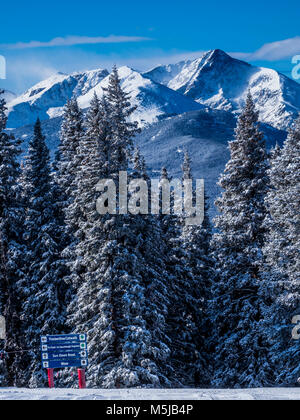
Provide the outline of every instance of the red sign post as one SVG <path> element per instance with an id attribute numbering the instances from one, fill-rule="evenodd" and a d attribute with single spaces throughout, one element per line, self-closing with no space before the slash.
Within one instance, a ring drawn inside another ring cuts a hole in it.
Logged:
<path id="1" fill-rule="evenodd" d="M 79 385 L 79 389 L 86 389 L 86 382 L 85 373 L 85 369 L 78 369 L 78 375 Z"/>
<path id="2" fill-rule="evenodd" d="M 49 387 L 50 389 L 54 388 L 54 369 L 47 369 L 48 373 L 48 381 Z"/>

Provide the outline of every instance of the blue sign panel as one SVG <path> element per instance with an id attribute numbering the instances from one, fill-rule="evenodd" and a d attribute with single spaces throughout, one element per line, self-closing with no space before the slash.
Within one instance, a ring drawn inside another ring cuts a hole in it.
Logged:
<path id="1" fill-rule="evenodd" d="M 71 343 L 72 344 L 66 343 L 61 343 L 56 345 L 48 344 L 42 344 L 40 348 L 42 352 L 49 352 L 58 351 L 62 352 L 67 351 L 65 352 L 72 351 L 76 351 L 87 350 L 87 343 L 85 342 L 81 342 L 77 344 Z"/>
<path id="2" fill-rule="evenodd" d="M 80 359 L 76 360 L 57 361 L 53 360 L 45 361 L 42 362 L 43 366 L 43 368 L 48 369 L 68 368 L 76 367 L 77 368 L 85 368 L 88 366 L 88 362 L 87 360 L 83 360 Z"/>
<path id="3" fill-rule="evenodd" d="M 58 368 L 81 367 L 83 368 L 88 366 L 87 339 L 86 334 L 73 334 L 69 335 L 41 336 L 41 352 L 43 368 L 52 369 Z"/>
<path id="4" fill-rule="evenodd" d="M 45 360 L 54 360 L 73 359 L 86 359 L 87 357 L 87 351 L 78 351 L 74 352 L 50 352 L 42 353 L 42 359 Z"/>
<path id="5" fill-rule="evenodd" d="M 42 336 L 41 339 L 41 344 L 48 344 L 67 343 L 71 343 L 86 342 L 86 334 L 72 334 L 70 335 L 64 335 L 46 336 Z"/>

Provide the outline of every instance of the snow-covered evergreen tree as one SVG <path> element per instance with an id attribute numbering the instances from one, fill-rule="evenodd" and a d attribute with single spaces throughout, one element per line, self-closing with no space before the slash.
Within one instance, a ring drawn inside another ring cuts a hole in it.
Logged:
<path id="1" fill-rule="evenodd" d="M 263 136 L 258 127 L 258 116 L 250 93 L 247 98 L 246 105 L 238 121 L 235 140 L 230 143 L 231 157 L 221 178 L 219 184 L 224 191 L 222 195 L 216 202 L 220 214 L 215 221 L 218 231 L 214 236 L 213 242 L 217 268 L 217 275 L 213 290 L 212 320 L 215 328 L 215 376 L 213 384 L 217 386 L 234 387 L 243 387 L 260 386 L 268 381 L 269 369 L 266 351 L 260 329 L 261 311 L 261 300 L 259 296 L 261 278 L 260 273 L 262 265 L 262 248 L 264 241 L 265 230 L 263 224 L 266 213 L 264 200 L 268 186 L 266 151 Z"/>
<path id="2" fill-rule="evenodd" d="M 145 255 L 153 246 L 153 240 L 147 241 L 144 236 L 147 231 L 152 231 L 143 218 L 129 215 L 99 214 L 96 205 L 100 194 L 97 190 L 97 184 L 104 178 L 115 179 L 120 169 L 128 171 L 132 145 L 132 138 L 136 131 L 136 124 L 126 122 L 133 110 L 120 86 L 120 82 L 116 69 L 111 77 L 106 99 L 101 104 L 95 96 L 86 119 L 86 130 L 78 149 L 78 154 L 81 158 L 81 169 L 76 178 L 77 192 L 71 211 L 75 214 L 74 208 L 83 216 L 76 237 L 77 241 L 75 249 L 76 259 L 73 264 L 72 272 L 77 289 L 76 296 L 69 308 L 69 322 L 74 331 L 88 333 L 90 364 L 88 382 L 90 386 L 115 387 L 160 386 L 169 382 L 165 376 L 168 348 L 164 341 L 164 328 L 163 309 L 155 313 L 153 306 L 164 308 L 165 292 L 162 276 L 163 270 L 159 271 L 160 263 L 153 250 L 152 265 L 145 262 Z"/>
<path id="3" fill-rule="evenodd" d="M 171 358 L 174 371 L 172 379 L 175 386 L 186 386 L 195 387 L 208 385 L 209 381 L 207 353 L 207 305 L 209 297 L 210 266 L 209 245 L 211 234 L 211 229 L 207 213 L 202 226 L 187 226 L 185 217 L 176 216 L 172 210 L 170 215 L 161 215 L 161 221 L 166 245 L 165 258 L 168 274 L 170 301 L 170 306 L 167 320 L 171 342 Z M 183 180 L 193 180 L 190 157 L 186 152 L 183 167 Z M 162 168 L 161 180 L 171 181 L 166 168 Z M 172 199 L 174 205 L 174 197 Z"/>
<path id="4" fill-rule="evenodd" d="M 61 127 L 59 153 L 57 163 L 57 184 L 59 185 L 62 195 L 60 200 L 62 208 L 67 209 L 69 205 L 73 202 L 75 191 L 77 187 L 75 180 L 78 172 L 81 166 L 81 161 L 77 154 L 77 150 L 83 133 L 83 117 L 80 109 L 79 108 L 77 100 L 74 98 L 68 101 L 64 109 L 63 121 Z M 72 218 L 72 222 L 76 225 L 72 226 L 70 225 L 71 221 L 67 221 L 68 233 L 72 236 L 73 232 L 77 227 L 75 222 L 76 218 Z M 66 245 L 70 245 L 67 242 Z"/>
<path id="5" fill-rule="evenodd" d="M 4 132 L 7 122 L 5 101 L 0 98 L 0 266 L 0 314 L 6 318 L 6 322 L 7 338 L 4 345 L 5 354 L 5 359 L 0 364 L 4 364 L 3 369 L 7 376 L 5 379 L 6 384 L 10 386 L 19 386 L 23 384 L 22 379 L 22 372 L 24 368 L 23 360 L 24 340 L 23 342 L 24 334 L 21 318 L 21 310 L 20 291 L 18 287 L 18 281 L 23 277 L 22 266 L 21 262 L 23 253 L 22 240 L 22 231 L 23 211 L 20 198 L 20 190 L 18 184 L 18 179 L 20 172 L 18 161 L 19 156 L 21 152 L 19 141 Z"/>
<path id="6" fill-rule="evenodd" d="M 115 65 L 110 76 L 108 88 L 105 91 L 106 98 L 109 108 L 109 113 L 111 132 L 111 143 L 109 159 L 111 173 L 117 173 L 120 171 L 126 171 L 128 168 L 127 163 L 131 157 L 133 149 L 133 138 L 139 131 L 137 122 L 129 122 L 129 118 L 137 108 L 136 106 L 131 106 L 130 99 L 130 95 L 125 93 L 121 87 L 121 83 L 116 66 Z"/>
<path id="7" fill-rule="evenodd" d="M 189 317 L 188 304 L 197 305 L 190 292 L 193 281 L 192 271 L 187 262 L 187 256 L 182 243 L 182 226 L 183 222 L 181 217 L 174 214 L 175 197 L 171 189 L 171 205 L 170 214 L 164 214 L 163 209 L 162 196 L 161 194 L 160 213 L 159 218 L 162 232 L 162 236 L 165 247 L 164 257 L 167 273 L 166 279 L 170 304 L 168 309 L 167 324 L 167 329 L 170 340 L 171 359 L 172 365 L 171 381 L 174 387 L 189 386 L 194 380 L 191 376 L 190 367 L 195 354 L 195 346 L 193 342 L 194 325 Z M 162 185 L 166 180 L 172 183 L 172 178 L 170 177 L 166 168 L 162 168 L 161 179 Z"/>
<path id="8" fill-rule="evenodd" d="M 78 148 L 84 132 L 84 125 L 83 116 L 77 102 L 76 98 L 72 98 L 65 106 L 60 134 L 60 144 L 53 165 L 53 195 L 55 216 L 57 222 L 61 227 L 63 249 L 61 254 L 65 265 L 65 270 L 64 280 L 68 286 L 67 287 L 66 304 L 70 303 L 75 293 L 74 285 L 72 281 L 72 274 L 70 267 L 75 259 L 74 254 L 74 249 L 76 242 L 75 233 L 78 230 L 82 214 L 76 212 L 78 208 L 74 210 L 73 205 L 77 192 L 78 187 L 76 181 L 77 176 L 81 169 L 81 158 L 78 154 Z"/>
<path id="9" fill-rule="evenodd" d="M 269 172 L 271 188 L 266 199 L 266 204 L 270 213 L 266 220 L 266 225 L 268 229 L 268 233 L 264 248 L 264 253 L 266 260 L 266 269 L 263 292 L 266 306 L 265 314 L 268 342 L 271 348 L 269 357 L 273 368 L 273 385 L 296 386 L 300 373 L 299 358 L 300 354 L 299 341 L 292 340 L 292 329 L 296 326 L 291 324 L 294 316 L 300 316 L 300 172 L 300 115 L 290 132 L 282 150 L 274 154 Z"/>
<path id="10" fill-rule="evenodd" d="M 0 350 L 0 388 L 8 385 L 7 380 L 8 380 L 8 376 L 6 367 L 5 358 L 5 354 L 3 350 Z M 2 340 L 0 340 L 0 344 L 0 349 L 4 348 L 4 343 L 1 343 Z"/>
<path id="11" fill-rule="evenodd" d="M 30 143 L 23 176 L 26 210 L 26 214 L 24 226 L 24 237 L 27 250 L 25 258 L 26 276 L 22 283 L 25 297 L 23 304 L 23 318 L 26 330 L 25 332 L 27 348 L 32 349 L 30 365 L 27 370 L 29 385 L 33 387 L 39 387 L 47 384 L 46 372 L 42 369 L 39 349 L 40 335 L 52 335 L 64 332 L 65 316 L 65 285 L 63 280 L 65 273 L 65 265 L 61 258 L 62 236 L 61 225 L 56 219 L 56 212 L 51 174 L 49 150 L 47 148 L 39 119 L 34 126 L 34 137 Z"/>
<path id="12" fill-rule="evenodd" d="M 213 266 L 211 254 L 210 244 L 212 236 L 212 227 L 209 219 L 208 210 L 207 198 L 205 195 L 205 212 L 203 224 L 199 226 L 188 226 L 183 219 L 181 240 L 182 242 L 182 247 L 185 252 L 185 261 L 191 271 L 192 277 L 192 282 L 185 291 L 187 299 L 188 327 L 191 337 L 191 343 L 193 347 L 189 360 L 186 358 L 186 369 L 191 379 L 190 385 L 195 387 L 208 386 L 210 381 L 209 358 L 208 352 L 209 348 L 210 327 L 208 311 L 212 280 L 212 276 Z M 193 180 L 191 164 L 192 164 L 189 154 L 186 151 L 182 168 L 183 172 L 183 180 Z"/>

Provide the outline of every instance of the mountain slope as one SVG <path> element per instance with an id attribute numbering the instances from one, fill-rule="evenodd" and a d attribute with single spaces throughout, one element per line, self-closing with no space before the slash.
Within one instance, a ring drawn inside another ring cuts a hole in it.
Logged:
<path id="1" fill-rule="evenodd" d="M 178 64 L 162 65 L 158 66 L 144 73 L 143 72 L 143 76 L 147 77 L 156 82 L 161 84 L 168 85 L 171 80 L 172 80 L 180 73 L 191 64 L 191 60 L 187 60 L 176 63 Z"/>
<path id="2" fill-rule="evenodd" d="M 252 93 L 257 108 L 260 112 L 261 121 L 280 129 L 287 129 L 300 110 L 300 85 L 294 81 L 274 70 L 252 66 L 247 63 L 233 58 L 221 50 L 214 50 L 206 53 L 200 58 L 184 66 L 181 71 L 172 79 L 167 81 L 167 86 L 204 105 L 217 109 L 235 112 L 240 112 L 244 104 L 248 89 Z"/>
<path id="3" fill-rule="evenodd" d="M 9 115 L 8 126 L 15 128 L 29 124 L 33 124 L 37 117 L 43 120 L 54 118 L 62 115 L 64 105 L 72 96 L 76 96 L 82 109 L 88 108 L 95 91 L 101 97 L 103 93 L 103 88 L 108 87 L 109 73 L 105 70 L 96 70 L 72 75 L 57 74 L 50 78 L 36 85 L 21 96 L 9 103 Z M 133 70 L 128 67 L 122 67 L 118 70 L 122 83 L 122 88 L 131 96 L 133 104 L 138 106 L 137 111 L 133 114 L 132 118 L 140 123 L 141 126 L 155 122 L 164 117 L 180 114 L 184 112 L 201 109 L 203 106 L 163 85 L 157 83 L 145 77 L 138 72 Z"/>
<path id="4" fill-rule="evenodd" d="M 7 90 L 4 90 L 4 94 L 0 96 L 2 96 L 5 100 L 7 104 L 8 103 L 15 99 L 18 96 L 16 95 L 12 92 Z"/>
<path id="5" fill-rule="evenodd" d="M 199 111 L 191 112 L 159 122 L 144 130 L 141 134 L 137 136 L 136 141 L 139 146 L 154 177 L 159 177 L 160 172 L 162 167 L 165 166 L 173 177 L 182 178 L 181 168 L 185 150 L 188 150 L 192 160 L 193 173 L 195 178 L 205 179 L 206 187 L 210 199 L 211 209 L 211 214 L 215 214 L 214 200 L 220 191 L 216 184 L 220 175 L 223 171 L 229 158 L 228 142 L 232 140 L 234 136 L 234 130 L 236 126 L 236 119 L 232 113 L 218 110 L 205 109 Z M 275 129 L 266 125 L 262 125 L 268 147 L 274 146 L 277 141 L 281 145 L 286 137 L 286 133 Z"/>
<path id="6" fill-rule="evenodd" d="M 134 113 L 131 118 L 139 122 L 140 126 L 151 124 L 156 122 L 163 118 L 180 114 L 194 110 L 202 109 L 203 106 L 163 85 L 157 83 L 145 77 L 138 72 L 125 66 L 118 69 L 119 76 L 121 80 L 121 87 L 130 95 L 132 104 L 139 107 Z M 103 94 L 103 88 L 108 88 L 109 79 L 108 75 L 101 83 L 84 95 L 78 98 L 80 107 L 84 109 L 88 107 L 95 91 L 100 98 Z"/>
<path id="7" fill-rule="evenodd" d="M 184 151 L 188 149 L 193 161 L 193 171 L 195 178 L 205 179 L 207 191 L 210 197 L 211 215 L 215 215 L 214 200 L 220 191 L 216 184 L 220 174 L 223 170 L 229 158 L 228 141 L 233 139 L 236 122 L 236 117 L 229 112 L 207 108 L 190 112 L 164 119 L 147 127 L 136 137 L 135 142 L 140 148 L 145 158 L 152 177 L 159 178 L 162 166 L 166 167 L 172 176 L 181 178 L 181 168 Z M 59 144 L 59 134 L 61 122 L 61 117 L 46 120 L 42 122 L 43 131 L 47 140 L 47 144 L 53 155 Z M 269 148 L 277 142 L 281 145 L 286 137 L 286 132 L 280 131 L 262 123 L 262 126 Z M 23 149 L 25 155 L 28 143 L 33 135 L 33 126 L 29 125 L 14 130 L 14 135 L 23 140 Z"/>
<path id="8" fill-rule="evenodd" d="M 109 74 L 107 70 L 98 69 L 100 70 L 90 71 L 82 73 L 76 73 L 71 75 L 67 75 L 60 73 L 56 74 L 50 78 L 37 84 L 27 91 L 22 95 L 8 103 L 9 116 L 8 121 L 8 126 L 14 128 L 34 123 L 38 116 L 42 121 L 62 114 L 62 108 L 73 95 L 77 96 L 84 94 L 98 84 Z"/>
<path id="9" fill-rule="evenodd" d="M 216 109 L 239 113 L 244 104 L 248 90 L 252 92 L 262 122 L 269 124 L 278 129 L 287 129 L 300 110 L 300 84 L 271 69 L 255 67 L 247 63 L 233 58 L 221 50 L 214 50 L 206 53 L 198 59 L 193 61 L 184 61 L 177 64 L 156 67 L 148 72 L 140 73 L 127 67 L 121 67 L 119 71 L 122 82 L 122 87 L 131 95 L 133 104 L 137 105 L 138 109 L 132 117 L 138 121 L 142 127 L 153 123 L 167 117 L 199 109 L 206 106 Z M 75 95 L 78 99 L 81 107 L 86 110 L 95 90 L 100 97 L 108 83 L 108 71 L 99 69 L 70 75 L 57 74 L 47 80 L 40 83 L 9 103 L 9 115 L 8 126 L 14 128 L 34 123 L 38 115 L 42 121 L 62 115 L 62 108 L 68 99 Z"/>

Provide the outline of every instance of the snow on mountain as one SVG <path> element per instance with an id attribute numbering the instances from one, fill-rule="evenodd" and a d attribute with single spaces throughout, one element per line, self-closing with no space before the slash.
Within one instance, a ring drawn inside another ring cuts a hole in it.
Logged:
<path id="1" fill-rule="evenodd" d="M 233 139 L 236 122 L 236 117 L 230 112 L 208 109 L 188 113 L 164 120 L 149 127 L 136 137 L 136 141 L 139 146 L 153 177 L 159 177 L 161 168 L 165 166 L 173 177 L 181 178 L 182 174 L 181 170 L 185 149 L 189 152 L 192 159 L 192 166 L 194 177 L 205 180 L 207 192 L 210 198 L 211 214 L 215 215 L 216 210 L 213 204 L 216 197 L 220 192 L 219 188 L 216 184 L 220 175 L 223 171 L 230 156 L 227 143 Z M 262 124 L 268 148 L 273 146 L 277 143 L 282 144 L 286 137 L 286 132 L 280 131 L 269 126 Z"/>
<path id="2" fill-rule="evenodd" d="M 123 88 L 132 96 L 132 103 L 138 106 L 138 110 L 131 116 L 143 126 L 151 124 L 169 116 L 175 115 L 199 109 L 204 106 L 236 113 L 240 112 L 244 104 L 248 90 L 251 91 L 260 114 L 261 121 L 280 129 L 287 129 L 300 110 L 300 84 L 271 69 L 255 67 L 245 62 L 233 58 L 221 50 L 214 50 L 206 53 L 198 59 L 193 61 L 183 61 L 179 63 L 157 67 L 145 73 L 140 73 L 127 67 L 120 67 L 119 72 Z M 19 97 L 9 101 L 9 115 L 8 126 L 14 128 L 33 123 L 38 116 L 43 120 L 54 118 L 61 116 L 63 107 L 68 99 L 75 95 L 83 109 L 87 108 L 95 90 L 101 97 L 104 87 L 108 86 L 108 71 L 102 69 L 69 75 L 59 73 L 44 81 L 39 83 Z"/>
<path id="3" fill-rule="evenodd" d="M 161 169 L 164 165 L 173 177 L 182 177 L 181 168 L 185 149 L 188 150 L 193 161 L 194 178 L 205 179 L 207 191 L 210 198 L 211 209 L 210 214 L 215 216 L 214 200 L 220 191 L 216 183 L 229 158 L 228 142 L 233 139 L 236 122 L 236 116 L 230 112 L 205 108 L 200 110 L 189 112 L 164 119 L 144 128 L 135 140 L 146 160 L 151 176 L 155 178 L 159 177 Z M 42 122 L 43 133 L 46 137 L 47 144 L 51 151 L 52 157 L 59 144 L 59 131 L 61 123 L 61 118 L 52 118 Z M 286 132 L 278 130 L 262 123 L 262 127 L 269 148 L 277 143 L 282 144 L 286 137 Z M 14 130 L 14 135 L 23 140 L 24 155 L 28 144 L 33 135 L 33 126 L 29 125 Z M 85 97 L 87 104 L 90 97 Z"/>
<path id="4" fill-rule="evenodd" d="M 159 121 L 160 119 L 190 111 L 203 108 L 203 106 L 163 85 L 157 83 L 145 77 L 138 72 L 125 66 L 118 69 L 119 76 L 121 80 L 121 86 L 130 96 L 132 104 L 138 106 L 131 119 L 139 122 L 140 126 L 144 126 Z M 94 88 L 84 95 L 78 98 L 80 107 L 84 109 L 88 107 L 95 91 L 100 98 L 103 94 L 103 88 L 108 88 L 109 79 L 109 75 Z"/>
<path id="5" fill-rule="evenodd" d="M 260 112 L 260 120 L 282 130 L 287 128 L 300 110 L 300 85 L 294 81 L 274 70 L 252 66 L 247 63 L 233 58 L 221 50 L 214 50 L 206 53 L 200 58 L 184 65 L 181 71 L 172 79 L 162 77 L 160 82 L 165 84 L 170 88 L 204 105 L 217 109 L 235 112 L 239 112 L 244 104 L 248 89 L 252 93 L 257 107 Z M 157 78 L 156 73 L 160 71 L 152 71 L 155 81 Z M 147 77 L 151 77 L 150 71 Z"/>
<path id="6" fill-rule="evenodd" d="M 191 64 L 191 60 L 187 60 L 176 63 L 178 64 L 162 65 L 158 66 L 147 72 L 143 73 L 143 76 L 147 77 L 156 82 L 162 84 L 166 85 L 180 73 Z"/>
<path id="7" fill-rule="evenodd" d="M 9 118 L 8 121 L 8 127 L 18 127 L 34 123 L 38 117 L 42 120 L 44 120 L 61 115 L 63 107 L 67 101 L 74 95 L 78 96 L 84 94 L 94 87 L 109 74 L 107 70 L 98 69 L 100 70 L 90 71 L 82 73 L 75 73 L 71 75 L 67 75 L 62 73 L 58 73 L 48 79 L 37 84 L 20 96 L 8 103 Z"/>
<path id="8" fill-rule="evenodd" d="M 7 104 L 8 103 L 15 99 L 17 96 L 17 95 L 10 91 L 6 90 L 4 90 L 4 94 L 1 95 L 1 98 L 2 96 L 5 100 Z"/>
<path id="9" fill-rule="evenodd" d="M 88 108 L 95 91 L 101 97 L 103 93 L 103 88 L 108 87 L 109 77 L 109 73 L 105 70 L 96 70 L 83 73 L 74 74 L 69 76 L 60 73 L 36 85 L 30 89 L 23 95 L 17 98 L 9 104 L 9 116 L 8 127 L 17 127 L 32 124 L 39 115 L 41 120 L 45 120 L 61 116 L 63 112 L 63 107 L 68 99 L 75 95 L 78 99 L 79 104 L 82 109 Z M 142 126 L 158 121 L 160 118 L 183 113 L 189 111 L 201 109 L 202 105 L 197 103 L 189 98 L 149 79 L 138 72 L 133 70 L 128 67 L 121 67 L 118 71 L 122 82 L 122 86 L 125 91 L 130 94 L 133 104 L 138 106 L 137 111 L 133 114 L 132 118 L 138 122 Z"/>
<path id="10" fill-rule="evenodd" d="M 132 118 L 138 121 L 144 130 L 136 139 L 154 176 L 166 165 L 172 176 L 180 176 L 184 148 L 188 149 L 193 159 L 195 177 L 204 178 L 212 201 L 219 192 L 216 186 L 216 182 L 228 159 L 228 143 L 233 137 L 237 114 L 244 102 L 249 87 L 261 114 L 262 124 L 269 145 L 283 141 L 286 135 L 286 129 L 291 119 L 300 109 L 300 85 L 273 70 L 255 67 L 243 62 L 232 58 L 218 49 L 205 54 L 199 59 L 192 62 L 183 62 L 176 66 L 162 66 L 144 74 L 127 67 L 121 67 L 118 71 L 123 89 L 130 95 L 132 104 L 139 106 Z M 101 97 L 104 88 L 108 87 L 109 74 L 105 69 L 69 75 L 58 74 L 28 90 L 25 94 L 9 103 L 9 118 L 8 127 L 16 127 L 15 135 L 24 140 L 24 152 L 33 132 L 33 125 L 38 115 L 43 122 L 43 129 L 47 139 L 48 145 L 53 153 L 58 145 L 62 111 L 65 102 L 75 94 L 82 109 L 87 109 L 95 91 Z"/>

